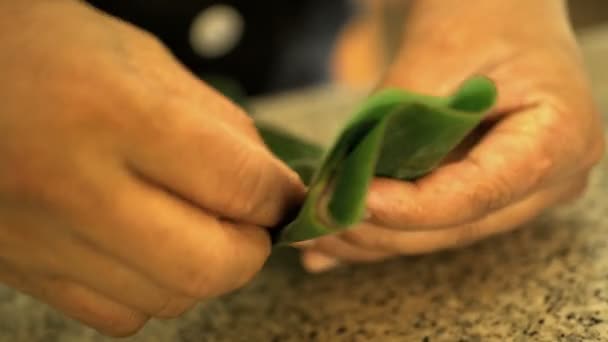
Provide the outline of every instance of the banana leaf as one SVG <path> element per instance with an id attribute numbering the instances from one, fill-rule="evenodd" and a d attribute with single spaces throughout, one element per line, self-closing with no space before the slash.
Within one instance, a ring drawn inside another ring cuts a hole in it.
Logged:
<path id="1" fill-rule="evenodd" d="M 480 122 L 493 105 L 497 96 L 495 86 L 488 78 L 474 77 L 463 83 L 451 97 L 433 97 L 397 89 L 383 90 L 369 97 L 339 135 L 332 148 L 322 158 L 319 147 L 299 143 L 297 138 L 284 133 L 278 133 L 272 129 L 263 131 L 262 136 L 274 152 L 303 175 L 309 186 L 307 197 L 295 217 L 276 233 L 275 243 L 282 245 L 316 238 L 348 229 L 361 221 L 365 213 L 366 193 L 373 178 L 377 176 L 411 181 L 430 173 Z"/>
<path id="2" fill-rule="evenodd" d="M 284 162 L 292 169 L 297 172 L 304 183 L 308 184 L 311 180 L 322 159 L 324 151 L 322 147 L 293 135 L 289 133 L 271 125 L 257 122 L 256 125 L 258 131 L 266 144 L 273 153 L 275 155 Z"/>

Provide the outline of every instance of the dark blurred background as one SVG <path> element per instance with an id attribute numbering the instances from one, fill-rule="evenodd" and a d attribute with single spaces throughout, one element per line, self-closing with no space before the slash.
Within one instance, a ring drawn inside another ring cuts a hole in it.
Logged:
<path id="1" fill-rule="evenodd" d="M 335 37 L 350 15 L 352 8 L 349 0 L 266 0 L 262 1 L 248 0 L 88 0 L 95 6 L 129 21 L 157 35 L 173 50 L 174 54 L 196 74 L 205 78 L 230 77 L 243 86 L 250 95 L 310 85 L 327 79 L 326 61 Z M 240 31 L 233 46 L 223 46 L 224 51 L 216 51 L 218 43 L 210 35 L 229 37 L 233 30 Z M 197 39 L 201 42 L 197 45 L 192 42 Z"/>
<path id="2" fill-rule="evenodd" d="M 569 3 L 572 21 L 577 29 L 582 29 L 597 25 L 608 24 L 608 1 L 604 0 L 570 0 Z"/>
<path id="3" fill-rule="evenodd" d="M 197 75 L 221 86 L 235 86 L 248 95 L 255 95 L 308 86 L 327 81 L 329 77 L 329 60 L 334 42 L 341 29 L 356 12 L 355 1 L 345 0 L 184 0 L 88 0 L 95 6 L 131 22 L 157 35 L 171 48 L 176 56 Z M 608 22 L 608 0 L 571 0 L 570 4 L 573 22 L 578 30 Z M 408 0 L 394 0 L 402 4 Z"/>

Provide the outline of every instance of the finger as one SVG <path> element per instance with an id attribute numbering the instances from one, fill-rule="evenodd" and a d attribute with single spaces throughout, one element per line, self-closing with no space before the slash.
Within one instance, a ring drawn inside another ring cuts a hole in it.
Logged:
<path id="1" fill-rule="evenodd" d="M 140 330 L 149 318 L 144 314 L 128 307 L 117 303 L 94 291 L 71 282 L 40 277 L 24 276 L 12 269 L 7 276 L 6 267 L 4 272 L 0 272 L 0 280 L 10 286 L 50 305 L 64 314 L 93 328 L 106 335 L 117 337 L 129 336 Z"/>
<path id="2" fill-rule="evenodd" d="M 385 250 L 379 249 L 362 248 L 342 239 L 341 235 L 333 235 L 324 237 L 314 240 L 314 246 L 307 249 L 339 260 L 359 262 L 368 262 L 377 261 L 391 256 L 392 254 Z"/>
<path id="3" fill-rule="evenodd" d="M 425 231 L 397 231 L 370 224 L 364 224 L 359 228 L 343 233 L 342 238 L 358 247 L 376 250 L 383 250 L 408 255 L 423 254 L 470 244 L 488 237 L 514 229 L 538 215 L 541 211 L 553 205 L 580 195 L 585 186 L 585 179 L 574 182 L 556 186 L 531 195 L 527 198 L 476 221 L 439 230 Z"/>
<path id="4" fill-rule="evenodd" d="M 49 280 L 39 280 L 41 288 L 40 299 L 63 312 L 68 316 L 94 328 L 104 334 L 117 337 L 123 337 L 132 335 L 141 329 L 149 318 L 144 314 L 121 304 L 117 303 L 94 291 L 85 287 L 67 281 Z"/>
<path id="5" fill-rule="evenodd" d="M 161 286 L 151 278 L 137 271 L 121 262 L 116 258 L 102 254 L 91 244 L 77 237 L 73 234 L 63 234 L 63 229 L 50 219 L 43 219 L 36 222 L 21 222 L 16 234 L 12 234 L 2 241 L 6 243 L 1 257 L 4 262 L 31 273 L 44 275 L 48 277 L 59 277 L 85 286 L 96 291 L 112 300 L 130 307 L 151 316 L 162 318 L 171 318 L 179 316 L 196 304 L 196 300 Z M 28 250 L 26 259 L 23 254 L 24 247 Z"/>
<path id="6" fill-rule="evenodd" d="M 112 255 L 139 272 L 149 277 L 162 286 L 196 299 L 208 298 L 225 293 L 243 285 L 257 273 L 264 263 L 270 251 L 269 236 L 265 230 L 258 227 L 247 225 L 239 225 L 218 219 L 207 214 L 183 201 L 177 200 L 160 190 L 127 178 L 114 184 L 120 196 L 107 198 L 95 208 L 88 208 L 83 219 L 88 229 L 74 228 L 78 235 L 93 245 L 105 254 Z M 104 212 L 107 216 L 97 217 L 94 212 Z"/>
<path id="7" fill-rule="evenodd" d="M 547 185 L 580 170 L 584 166 L 577 162 L 577 148 L 572 148 L 569 141 L 556 141 L 555 136 L 561 136 L 554 128 L 552 111 L 545 108 L 537 108 L 512 115 L 500 122 L 461 160 L 444 165 L 429 175 L 413 183 L 384 179 L 375 180 L 371 186 L 368 198 L 368 206 L 372 216 L 372 222 L 382 226 L 400 229 L 425 228 L 431 229 L 457 225 L 476 220 L 493 211 L 504 207 Z"/>
<path id="8" fill-rule="evenodd" d="M 460 245 L 458 241 L 463 240 L 465 244 L 469 243 L 468 239 L 462 238 L 456 240 L 453 236 L 474 236 L 469 225 L 462 232 L 455 228 L 450 228 L 440 231 L 408 232 L 397 231 L 369 224 L 363 224 L 362 226 L 345 233 L 315 240 L 311 243 L 305 245 L 302 260 L 304 267 L 311 272 L 322 272 L 336 267 L 344 263 L 371 262 L 384 260 L 398 254 L 420 254 L 450 247 L 451 244 Z M 572 191 L 565 198 L 580 193 L 577 191 Z M 486 237 L 482 234 L 471 242 Z M 557 196 L 562 192 L 556 191 L 555 195 Z M 507 225 L 513 222 L 503 222 Z M 581 188 L 571 187 L 576 190 Z"/>
<path id="9" fill-rule="evenodd" d="M 94 251 L 91 245 L 75 240 L 65 240 L 66 244 L 56 251 L 58 255 L 56 259 L 66 266 L 56 265 L 60 269 L 56 272 L 67 280 L 81 284 L 97 292 L 114 301 L 125 305 L 153 317 L 162 318 L 176 318 L 192 308 L 197 303 L 196 299 L 168 289 L 157 284 L 153 279 L 138 272 L 113 258 Z"/>
<path id="10" fill-rule="evenodd" d="M 303 250 L 300 256 L 301 263 L 305 270 L 311 273 L 320 273 L 325 272 L 338 267 L 341 265 L 341 261 L 333 257 L 314 250 Z"/>
<path id="11" fill-rule="evenodd" d="M 69 233 L 65 234 L 65 224 L 59 223 L 48 217 L 38 217 L 28 214 L 27 218 L 18 219 L 8 226 L 20 228 L 7 229 L 6 225 L 2 225 L 1 232 L 5 232 L 2 251 L 0 258 L 4 262 L 29 273 L 62 278 L 85 286 L 102 294 L 108 298 L 154 317 L 165 318 L 176 317 L 196 304 L 196 300 L 158 285 L 154 280 L 126 265 L 116 258 L 103 254 L 93 245 Z M 27 250 L 27 257 L 24 257 L 24 250 Z"/>
<path id="12" fill-rule="evenodd" d="M 301 257 L 302 264 L 306 270 L 312 273 L 317 273 L 324 272 L 337 267 L 345 263 L 349 263 L 353 262 L 360 263 L 364 263 L 375 262 L 387 259 L 396 254 L 384 251 L 379 251 L 361 247 L 345 241 L 340 236 L 322 237 L 323 242 L 311 248 L 303 249 Z"/>
<path id="13" fill-rule="evenodd" d="M 275 226 L 284 216 L 289 209 L 297 205 L 302 199 L 305 189 L 296 173 L 291 170 L 272 155 L 262 143 L 255 143 L 243 136 L 243 130 L 188 106 L 192 104 L 173 104 L 171 110 L 175 112 L 174 119 L 165 123 L 163 127 L 153 127 L 155 136 L 141 134 L 129 149 L 128 156 L 129 164 L 138 175 L 199 206 L 235 221 L 265 226 Z M 250 121 L 246 126 L 254 130 Z"/>
<path id="14" fill-rule="evenodd" d="M 375 262 L 387 259 L 395 254 L 384 250 L 376 250 L 358 246 L 342 239 L 341 235 L 333 235 L 324 237 L 311 241 L 306 245 L 302 247 L 301 261 L 303 266 L 308 272 L 315 273 L 321 273 L 335 268 L 344 263 L 362 263 Z"/>

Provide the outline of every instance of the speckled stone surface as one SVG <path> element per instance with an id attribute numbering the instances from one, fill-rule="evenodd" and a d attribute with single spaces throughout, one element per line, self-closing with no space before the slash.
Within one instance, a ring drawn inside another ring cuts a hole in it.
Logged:
<path id="1" fill-rule="evenodd" d="M 419 341 L 423 342 L 440 341 L 608 341 L 608 159 L 604 158 L 602 165 L 597 169 L 587 195 L 576 204 L 550 211 L 517 232 L 494 238 L 468 248 L 430 256 L 404 258 L 380 264 L 351 267 L 316 276 L 305 274 L 299 267 L 295 251 L 283 250 L 273 256 L 264 270 L 251 285 L 237 293 L 201 305 L 181 319 L 168 322 L 153 321 L 138 335 L 126 341 Z M 0 341 L 64 341 L 68 342 L 111 341 L 58 315 L 44 305 L 0 287 Z M 261 117 L 292 128 L 301 134 L 327 142 L 344 117 L 336 116 L 352 105 L 352 97 L 333 89 L 261 102 L 258 107 Z M 583 34 L 582 42 L 601 106 L 608 109 L 608 29 Z M 282 120 L 275 119 L 280 112 Z"/>

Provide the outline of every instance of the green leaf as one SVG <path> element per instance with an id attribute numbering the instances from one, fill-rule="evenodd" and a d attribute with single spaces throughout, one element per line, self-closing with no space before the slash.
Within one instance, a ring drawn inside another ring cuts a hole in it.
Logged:
<path id="1" fill-rule="evenodd" d="M 474 77 L 463 83 L 456 93 L 448 97 L 433 97 L 395 89 L 384 90 L 370 97 L 347 125 L 314 173 L 307 197 L 296 218 L 281 231 L 278 238 L 278 244 L 287 244 L 311 239 L 345 230 L 360 222 L 364 215 L 366 194 L 373 177 L 378 176 L 400 179 L 405 181 L 417 179 L 430 172 L 439 165 L 443 158 L 459 144 L 480 122 L 493 105 L 497 96 L 495 86 L 488 78 Z M 294 150 L 292 145 L 283 148 Z"/>
<path id="2" fill-rule="evenodd" d="M 321 147 L 312 143 L 297 137 L 276 127 L 258 122 L 256 125 L 259 132 L 265 143 L 274 154 L 299 174 L 301 179 L 308 185 L 315 171 L 319 165 L 324 152 Z"/>

